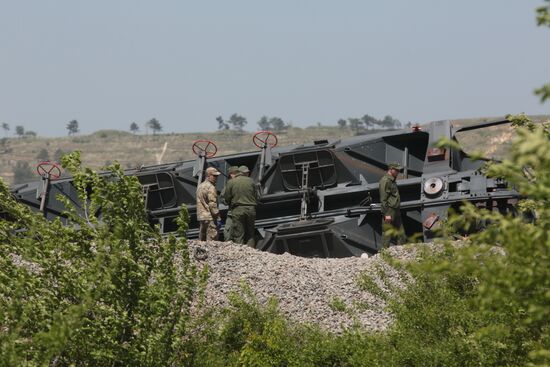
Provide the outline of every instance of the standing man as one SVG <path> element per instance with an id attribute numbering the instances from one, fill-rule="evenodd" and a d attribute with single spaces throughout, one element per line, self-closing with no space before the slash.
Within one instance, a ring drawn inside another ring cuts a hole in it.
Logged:
<path id="1" fill-rule="evenodd" d="M 240 166 L 239 171 L 240 175 L 238 175 L 229 181 L 226 187 L 225 194 L 225 200 L 229 207 L 232 222 L 231 231 L 231 240 L 236 243 L 246 244 L 251 247 L 255 247 L 255 240 L 254 236 L 255 232 L 256 207 L 258 200 L 258 194 L 255 183 L 249 176 L 250 170 L 245 166 Z"/>
<path id="2" fill-rule="evenodd" d="M 216 187 L 217 178 L 220 173 L 215 167 L 210 167 L 205 170 L 206 179 L 197 187 L 196 198 L 196 203 L 197 219 L 200 223 L 199 236 L 199 240 L 204 241 L 217 240 L 218 238 L 217 222 L 219 219 L 218 201 Z"/>
<path id="3" fill-rule="evenodd" d="M 383 248 L 387 248 L 390 246 L 390 242 L 399 245 L 404 244 L 404 229 L 400 209 L 400 196 L 396 182 L 395 182 L 401 168 L 400 164 L 394 163 L 389 163 L 387 173 L 383 176 L 379 182 L 379 186 L 381 209 L 383 233 L 382 237 L 383 243 Z M 398 230 L 399 235 L 389 235 L 386 233 L 388 229 Z"/>
<path id="4" fill-rule="evenodd" d="M 223 189 L 220 195 L 221 200 L 224 204 L 229 205 L 225 201 L 225 194 L 228 182 L 232 179 L 240 174 L 238 166 L 229 166 L 227 173 L 227 180 L 226 185 Z M 231 212 L 228 210 L 227 212 L 225 224 L 223 232 L 223 237 L 225 241 L 231 240 L 231 229 L 233 220 L 232 219 Z"/>

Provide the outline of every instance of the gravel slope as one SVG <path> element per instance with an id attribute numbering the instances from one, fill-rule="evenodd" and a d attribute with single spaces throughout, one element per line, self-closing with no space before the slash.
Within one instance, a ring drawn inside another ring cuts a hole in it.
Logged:
<path id="1" fill-rule="evenodd" d="M 248 284 L 260 302 L 264 303 L 271 297 L 277 297 L 280 310 L 294 321 L 315 323 L 327 330 L 338 332 L 356 322 L 371 330 L 383 330 L 391 323 L 391 315 L 384 310 L 385 302 L 369 292 L 359 289 L 356 280 L 357 275 L 363 272 L 368 272 L 373 275 L 375 282 L 385 289 L 389 286 L 403 286 L 402 276 L 384 262 L 379 255 L 368 258 L 348 258 L 334 259 L 297 257 L 289 254 L 277 255 L 260 251 L 230 242 L 208 241 L 210 242 L 189 241 L 190 252 L 197 265 L 208 264 L 210 276 L 205 294 L 207 305 L 214 306 L 228 305 L 227 296 L 232 291 L 238 291 L 242 280 Z M 415 251 L 408 247 L 393 247 L 389 251 L 392 256 L 404 260 L 413 259 Z M 383 282 L 379 276 L 381 268 L 386 275 Z"/>

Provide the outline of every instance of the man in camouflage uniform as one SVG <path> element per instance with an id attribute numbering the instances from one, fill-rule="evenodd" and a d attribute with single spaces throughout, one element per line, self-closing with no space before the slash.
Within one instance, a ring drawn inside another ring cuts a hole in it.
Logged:
<path id="1" fill-rule="evenodd" d="M 232 222 L 230 239 L 236 243 L 245 244 L 251 247 L 255 247 L 255 240 L 254 236 L 255 232 L 256 207 L 259 196 L 254 181 L 248 176 L 250 171 L 246 166 L 240 166 L 239 169 L 240 174 L 229 181 L 226 187 L 224 198 L 229 207 Z"/>
<path id="2" fill-rule="evenodd" d="M 240 174 L 238 166 L 229 166 L 227 173 L 227 180 L 226 185 L 223 189 L 220 195 L 220 199 L 224 204 L 229 205 L 225 201 L 225 193 L 228 181 Z M 232 220 L 231 213 L 228 209 L 223 233 L 223 237 L 225 241 L 231 240 L 231 234 Z"/>
<path id="3" fill-rule="evenodd" d="M 381 208 L 383 233 L 382 239 L 383 241 L 383 248 L 388 248 L 391 242 L 398 245 L 404 244 L 404 229 L 400 209 L 400 196 L 396 182 L 395 182 L 401 168 L 400 164 L 394 163 L 389 163 L 387 173 L 383 176 L 379 182 L 379 187 Z M 391 236 L 386 233 L 389 228 L 399 231 L 399 236 Z"/>
<path id="4" fill-rule="evenodd" d="M 199 240 L 204 241 L 217 240 L 218 236 L 217 223 L 219 219 L 219 214 L 217 193 L 216 186 L 217 178 L 220 173 L 215 167 L 208 167 L 205 172 L 206 178 L 197 188 L 196 197 L 197 219 L 200 225 L 199 234 Z"/>

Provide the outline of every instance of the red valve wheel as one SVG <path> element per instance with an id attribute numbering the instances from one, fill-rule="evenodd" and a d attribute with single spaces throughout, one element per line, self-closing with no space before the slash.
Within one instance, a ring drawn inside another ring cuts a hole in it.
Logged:
<path id="1" fill-rule="evenodd" d="M 255 133 L 253 137 L 253 142 L 255 146 L 261 149 L 262 149 L 266 146 L 271 146 L 269 147 L 273 148 L 277 146 L 278 140 L 275 134 L 270 131 L 260 131 L 256 133 Z"/>
<path id="2" fill-rule="evenodd" d="M 197 155 L 202 155 L 202 154 L 207 158 L 211 158 L 215 156 L 217 152 L 217 147 L 214 142 L 213 142 L 209 140 L 195 140 L 192 147 L 193 152 Z"/>
<path id="3" fill-rule="evenodd" d="M 44 161 L 39 163 L 36 167 L 37 174 L 41 176 L 41 177 L 55 180 L 60 178 L 61 174 L 61 167 L 57 163 L 49 161 Z"/>

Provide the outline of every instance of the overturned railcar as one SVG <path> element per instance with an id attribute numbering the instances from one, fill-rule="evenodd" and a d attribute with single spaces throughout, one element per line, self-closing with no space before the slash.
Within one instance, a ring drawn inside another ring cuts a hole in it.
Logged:
<path id="1" fill-rule="evenodd" d="M 443 137 L 454 139 L 456 132 L 483 128 L 509 122 L 503 121 L 486 123 L 455 129 L 449 121 L 437 121 L 419 127 L 360 136 L 335 141 L 323 140 L 300 146 L 276 147 L 268 132 L 255 136 L 257 151 L 217 157 L 209 150 L 210 143 L 197 149 L 197 160 L 143 167 L 125 173 L 136 176 L 143 186 L 145 203 L 152 224 L 158 224 L 165 234 L 176 230 L 175 219 L 182 205 L 188 206 L 191 220 L 187 237 L 192 239 L 198 237 L 198 225 L 195 214 L 195 192 L 206 166 L 213 166 L 225 174 L 230 166 L 246 165 L 251 171 L 251 176 L 258 184 L 262 199 L 257 209 L 256 232 L 256 248 L 275 253 L 288 252 L 298 256 L 317 257 L 344 257 L 375 253 L 382 247 L 381 234 L 382 230 L 378 188 L 378 182 L 385 173 L 389 162 L 399 162 L 404 168 L 397 181 L 401 197 L 402 215 L 407 236 L 420 232 L 425 242 L 432 240 L 436 229 L 446 217 L 450 208 L 457 208 L 465 201 L 473 202 L 477 205 L 501 211 L 510 211 L 520 195 L 503 180 L 486 177 L 480 169 L 484 161 L 472 161 L 463 150 L 436 148 L 436 142 Z M 47 218 L 61 217 L 64 205 L 55 198 L 59 195 L 67 197 L 78 206 L 76 191 L 70 178 L 51 181 L 49 176 L 42 181 L 15 186 L 11 191 L 22 202 L 44 213 Z M 220 193 L 227 181 L 226 174 L 218 177 L 217 188 Z M 229 208 L 220 203 L 223 220 Z"/>

